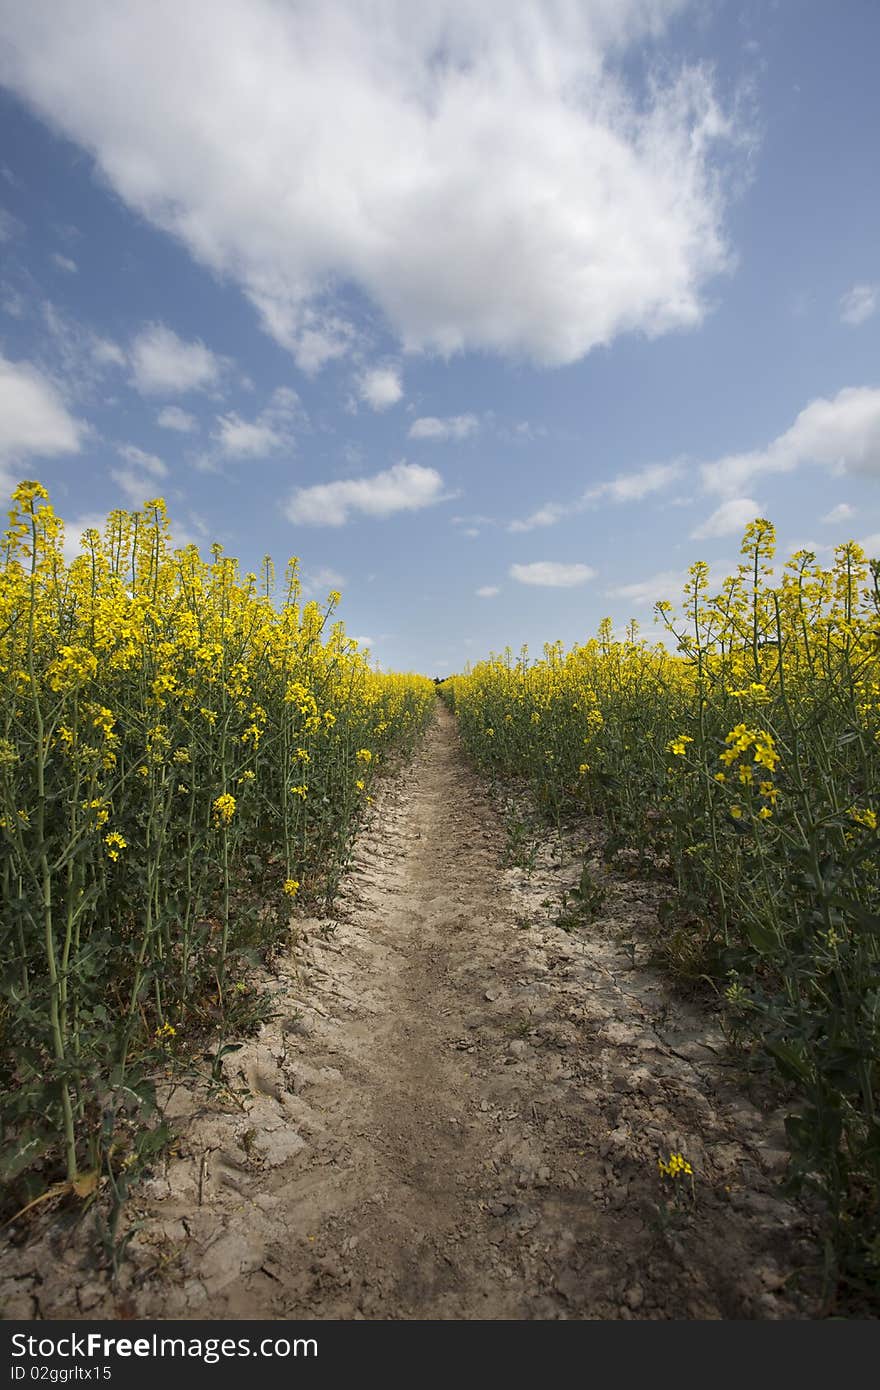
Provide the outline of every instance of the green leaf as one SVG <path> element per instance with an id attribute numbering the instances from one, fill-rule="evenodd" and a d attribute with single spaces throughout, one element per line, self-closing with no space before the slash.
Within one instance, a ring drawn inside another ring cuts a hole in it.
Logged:
<path id="1" fill-rule="evenodd" d="M 768 1050 L 775 1058 L 781 1072 L 789 1079 L 806 1083 L 810 1077 L 810 1071 L 803 1059 L 793 1045 L 780 1041 L 768 1041 L 766 1045 Z"/>
<path id="2" fill-rule="evenodd" d="M 865 931 L 872 934 L 880 934 L 880 914 L 870 911 L 857 901 L 843 896 L 835 894 L 828 898 L 831 905 L 839 908 Z"/>
<path id="3" fill-rule="evenodd" d="M 9 1183 L 25 1169 L 31 1166 L 44 1154 L 49 1150 L 53 1142 L 52 1138 L 38 1134 L 31 1130 L 25 1130 L 13 1143 L 11 1150 L 7 1150 L 0 1158 L 0 1182 Z"/>
<path id="4" fill-rule="evenodd" d="M 753 947 L 761 954 L 769 954 L 777 945 L 776 936 L 767 928 L 753 920 L 746 925 L 746 932 Z"/>

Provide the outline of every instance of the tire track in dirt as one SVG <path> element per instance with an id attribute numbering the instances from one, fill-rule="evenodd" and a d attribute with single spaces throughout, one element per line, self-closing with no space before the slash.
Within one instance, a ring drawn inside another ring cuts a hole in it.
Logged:
<path id="1" fill-rule="evenodd" d="M 640 961 L 639 926 L 655 908 L 650 885 L 595 867 L 607 890 L 600 921 L 572 937 L 550 925 L 542 904 L 579 866 L 560 866 L 549 840 L 532 875 L 502 867 L 505 834 L 485 788 L 463 758 L 452 717 L 441 707 L 413 764 L 386 781 L 358 841 L 335 918 L 300 921 L 297 945 L 267 981 L 277 1016 L 228 1063 L 226 1105 L 182 1087 L 168 1101 L 181 1136 L 177 1151 L 131 1205 L 142 1222 L 115 1295 L 89 1270 L 81 1239 L 47 1232 L 42 1259 L 21 1250 L 0 1289 L 13 1298 L 12 1316 L 113 1316 L 247 1318 L 769 1318 L 810 1315 L 786 1294 L 784 1280 L 808 1249 L 803 1215 L 775 1195 L 774 1180 L 783 1161 L 778 1116 L 762 1116 L 737 1088 L 714 1025 L 673 998 L 661 977 Z M 696 1168 L 695 1201 L 666 1209 L 656 1157 L 682 1149 Z"/>

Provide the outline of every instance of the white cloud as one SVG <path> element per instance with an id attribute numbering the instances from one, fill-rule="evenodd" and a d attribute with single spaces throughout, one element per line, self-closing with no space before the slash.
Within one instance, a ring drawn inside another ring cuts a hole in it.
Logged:
<path id="1" fill-rule="evenodd" d="M 851 519 L 855 514 L 854 508 L 846 503 L 840 503 L 819 519 L 826 524 L 835 524 Z"/>
<path id="2" fill-rule="evenodd" d="M 145 501 L 150 500 L 156 495 L 156 481 L 163 479 L 168 475 L 168 468 L 160 458 L 133 445 L 125 444 L 117 447 L 117 453 L 130 466 L 122 468 L 113 468 L 109 470 L 110 476 L 124 494 L 132 507 L 139 508 Z"/>
<path id="3" fill-rule="evenodd" d="M 348 639 L 357 644 L 358 647 L 362 649 L 371 649 L 375 646 L 374 639 L 368 636 L 355 636 Z"/>
<path id="4" fill-rule="evenodd" d="M 346 584 L 345 576 L 338 571 L 330 567 L 322 567 L 317 570 L 306 572 L 303 576 L 303 592 L 305 596 L 310 597 L 320 596 L 324 599 L 330 591 L 342 592 Z"/>
<path id="5" fill-rule="evenodd" d="M 66 273 L 75 275 L 78 271 L 77 263 L 72 259 L 57 252 L 52 252 L 50 258 L 56 267 Z"/>
<path id="6" fill-rule="evenodd" d="M 788 543 L 785 548 L 786 554 L 792 556 L 799 552 L 805 551 L 817 556 L 826 556 L 830 558 L 833 553 L 833 547 L 829 545 L 822 545 L 809 538 Z"/>
<path id="7" fill-rule="evenodd" d="M 92 354 L 96 362 L 102 366 L 117 366 L 122 367 L 126 365 L 126 358 L 122 349 L 112 340 L 94 336 L 92 340 Z"/>
<path id="8" fill-rule="evenodd" d="M 47 301 L 41 307 L 47 335 L 45 343 L 54 366 L 67 391 L 82 397 L 91 396 L 100 388 L 109 369 L 126 365 L 126 356 L 116 343 L 99 335 L 92 329 Z"/>
<path id="9" fill-rule="evenodd" d="M 765 473 L 788 473 L 805 464 L 824 466 L 834 472 L 873 474 L 880 477 L 880 387 L 846 387 L 831 399 L 817 398 L 798 414 L 793 425 L 764 449 L 727 456 L 702 466 L 705 489 L 724 495 L 742 493 L 755 477 Z"/>
<path id="10" fill-rule="evenodd" d="M 169 406 L 162 409 L 157 416 L 157 423 L 161 428 L 173 430 L 182 433 L 192 433 L 197 432 L 199 427 L 197 419 L 191 414 L 176 406 Z"/>
<path id="11" fill-rule="evenodd" d="M 164 462 L 157 456 L 149 453 L 132 444 L 125 444 L 117 447 L 117 453 L 132 466 L 140 467 L 143 471 L 159 479 L 168 475 L 168 469 Z"/>
<path id="12" fill-rule="evenodd" d="M 479 429 L 479 421 L 475 415 L 469 413 L 464 415 L 443 418 L 431 417 L 420 417 L 413 422 L 408 433 L 410 438 L 435 441 L 462 440 L 472 436 Z"/>
<path id="13" fill-rule="evenodd" d="M 132 468 L 110 468 L 109 475 L 124 494 L 131 507 L 136 509 L 141 507 L 146 501 L 151 500 L 156 496 L 156 488 L 152 484 L 152 479 Z"/>
<path id="14" fill-rule="evenodd" d="M 604 499 L 617 503 L 640 501 L 667 486 L 681 475 L 681 465 L 674 463 L 663 465 L 650 465 L 630 474 L 619 475 L 616 479 L 599 484 L 585 491 L 578 500 L 568 503 L 547 503 L 523 520 L 515 520 L 509 524 L 507 529 L 512 533 L 523 533 L 539 527 L 553 526 L 568 516 L 578 514 L 591 508 Z"/>
<path id="15" fill-rule="evenodd" d="M 736 179 L 730 153 L 746 149 L 747 137 L 719 108 L 708 68 L 681 65 L 640 84 L 638 43 L 658 36 L 685 0 L 496 0 L 492 3 L 438 0 L 431 4 L 255 0 L 218 0 L 209 7 L 162 0 L 143 6 L 108 0 L 0 0 L 5 33 L 0 78 L 47 120 L 91 153 L 101 177 L 135 210 L 180 240 L 198 261 L 239 284 L 260 313 L 266 329 L 310 370 L 349 349 L 356 335 L 335 286 L 353 286 L 384 316 L 406 351 L 489 350 L 552 364 L 572 362 L 624 332 L 661 333 L 698 324 L 704 316 L 706 285 L 730 264 L 723 227 L 725 182 Z"/>
<path id="16" fill-rule="evenodd" d="M 0 243 L 9 242 L 24 232 L 24 224 L 17 218 L 0 206 Z"/>
<path id="17" fill-rule="evenodd" d="M 509 571 L 511 577 L 522 584 L 546 587 L 576 587 L 595 577 L 596 571 L 587 565 L 579 563 L 568 564 L 548 561 L 525 564 L 512 564 Z"/>
<path id="18" fill-rule="evenodd" d="M 230 457 L 257 457 L 264 456 L 278 448 L 281 442 L 278 434 L 270 425 L 256 421 L 246 422 L 237 413 L 233 412 L 226 416 L 218 418 L 219 431 L 217 438 L 223 453 Z"/>
<path id="19" fill-rule="evenodd" d="M 477 597 L 486 598 L 491 598 L 497 596 L 501 591 L 499 586 L 488 585 L 478 588 L 475 592 Z"/>
<path id="20" fill-rule="evenodd" d="M 214 437 L 224 455 L 229 458 L 264 457 L 281 449 L 293 447 L 293 425 L 302 414 L 298 395 L 289 388 L 282 387 L 275 390 L 268 406 L 252 421 L 245 420 L 236 412 L 217 417 L 218 431 Z"/>
<path id="21" fill-rule="evenodd" d="M 402 511 L 418 510 L 444 500 L 443 479 L 434 469 L 400 462 L 389 469 L 367 478 L 343 480 L 297 489 L 285 509 L 288 519 L 297 524 L 339 526 L 346 523 L 353 512 L 381 518 Z"/>
<path id="22" fill-rule="evenodd" d="M 869 559 L 880 558 L 880 531 L 866 537 L 859 543 Z"/>
<path id="23" fill-rule="evenodd" d="M 132 342 L 131 359 L 134 375 L 134 385 L 143 394 L 177 394 L 213 386 L 217 383 L 223 363 L 220 359 L 200 341 L 186 342 L 164 324 L 153 323 L 146 326 Z"/>
<path id="24" fill-rule="evenodd" d="M 642 500 L 647 496 L 660 491 L 681 476 L 681 465 L 674 463 L 669 464 L 649 465 L 633 473 L 619 476 L 613 480 L 600 484 L 584 493 L 585 500 L 597 500 L 605 498 L 617 503 Z"/>
<path id="25" fill-rule="evenodd" d="M 2 311 L 11 317 L 19 319 L 24 316 L 26 305 L 25 297 L 17 288 L 8 282 L 3 282 L 0 286 L 0 307 Z"/>
<path id="26" fill-rule="evenodd" d="M 606 592 L 608 597 L 624 599 L 638 605 L 653 604 L 660 600 L 674 598 L 681 593 L 687 580 L 687 572 L 663 571 L 652 576 L 645 580 L 632 582 L 610 588 Z"/>
<path id="27" fill-rule="evenodd" d="M 732 534 L 741 534 L 751 522 L 762 515 L 760 505 L 752 499 L 746 497 L 731 499 L 723 503 L 702 523 L 691 532 L 692 539 L 707 539 L 720 537 Z"/>
<path id="28" fill-rule="evenodd" d="M 32 457 L 51 457 L 80 451 L 82 437 L 86 430 L 85 423 L 71 416 L 54 384 L 31 364 L 26 362 L 13 362 L 0 355 L 0 467 L 3 471 L 4 481 L 8 482 L 15 466 L 22 464 Z"/>
<path id="29" fill-rule="evenodd" d="M 536 528 L 555 525 L 568 514 L 576 513 L 583 510 L 581 503 L 577 502 L 572 504 L 547 503 L 524 519 L 511 521 L 508 526 L 508 531 L 512 533 L 524 533 Z"/>
<path id="30" fill-rule="evenodd" d="M 852 326 L 857 326 L 864 322 L 875 313 L 877 306 L 878 285 L 863 283 L 854 286 L 840 298 L 840 317 L 842 322 Z"/>
<path id="31" fill-rule="evenodd" d="M 382 411 L 397 403 L 403 397 L 403 389 L 399 370 L 394 367 L 372 368 L 362 374 L 357 383 L 359 397 L 375 411 Z"/>
<path id="32" fill-rule="evenodd" d="M 304 302 L 298 291 L 276 290 L 261 287 L 259 275 L 256 286 L 249 292 L 249 297 L 259 312 L 265 329 L 282 346 L 292 353 L 299 368 L 308 375 L 313 375 L 329 361 L 344 357 L 351 349 L 357 338 L 355 327 L 325 304 L 321 310 Z"/>

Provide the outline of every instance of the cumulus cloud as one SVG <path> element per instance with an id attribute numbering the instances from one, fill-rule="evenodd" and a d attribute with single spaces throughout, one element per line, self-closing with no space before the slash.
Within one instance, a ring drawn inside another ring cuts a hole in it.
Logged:
<path id="1" fill-rule="evenodd" d="M 16 237 L 22 234 L 24 230 L 24 224 L 17 218 L 0 206 L 0 243 L 12 241 Z"/>
<path id="2" fill-rule="evenodd" d="M 581 585 L 595 577 L 596 571 L 589 566 L 579 563 L 561 563 L 548 561 L 525 564 L 512 564 L 509 571 L 510 577 L 521 583 L 534 586 L 567 588 Z"/>
<path id="3" fill-rule="evenodd" d="M 475 415 L 469 413 L 464 415 L 443 418 L 431 417 L 420 417 L 413 422 L 408 433 L 410 438 L 440 442 L 449 440 L 460 441 L 470 437 L 478 431 L 479 421 Z"/>
<path id="4" fill-rule="evenodd" d="M 526 518 L 512 521 L 507 528 L 511 533 L 524 533 L 540 527 L 553 526 L 567 516 L 578 514 L 590 509 L 603 500 L 619 503 L 639 501 L 663 489 L 680 476 L 682 470 L 680 464 L 650 465 L 633 473 L 620 475 L 615 479 L 601 483 L 589 489 L 573 502 L 564 503 L 548 502 Z"/>
<path id="5" fill-rule="evenodd" d="M 860 544 L 869 560 L 870 559 L 880 558 L 880 531 L 863 538 Z"/>
<path id="6" fill-rule="evenodd" d="M 662 490 L 681 476 L 681 466 L 675 462 L 670 464 L 650 465 L 630 474 L 620 475 L 614 479 L 589 490 L 584 494 L 585 500 L 592 501 L 606 498 L 611 501 L 619 503 L 642 500 L 647 496 Z"/>
<path id="7" fill-rule="evenodd" d="M 26 301 L 24 295 L 14 286 L 8 282 L 3 282 L 0 286 L 0 308 L 3 312 L 11 317 L 19 319 L 25 315 Z"/>
<path id="8" fill-rule="evenodd" d="M 827 513 L 821 517 L 821 521 L 825 524 L 835 524 L 843 522 L 852 518 L 855 514 L 853 507 L 846 503 L 839 503 Z"/>
<path id="9" fill-rule="evenodd" d="M 338 571 L 330 567 L 323 567 L 313 571 L 307 571 L 303 576 L 303 593 L 308 597 L 320 596 L 324 598 L 331 591 L 341 592 L 345 586 L 346 582 L 345 576 Z"/>
<path id="10" fill-rule="evenodd" d="M 397 403 L 403 397 L 403 389 L 399 369 L 387 366 L 369 369 L 359 377 L 357 385 L 359 397 L 375 411 L 380 412 Z"/>
<path id="11" fill-rule="evenodd" d="M 831 399 L 817 398 L 801 411 L 791 427 L 775 439 L 764 449 L 726 456 L 701 467 L 706 489 L 723 495 L 742 493 L 753 479 L 765 473 L 788 473 L 805 464 L 815 464 L 837 472 L 880 476 L 880 387 L 846 387 Z"/>
<path id="12" fill-rule="evenodd" d="M 156 495 L 156 482 L 168 476 L 168 469 L 164 462 L 157 456 L 130 444 L 117 446 L 117 452 L 128 466 L 109 469 L 110 476 L 124 494 L 132 507 L 137 508 Z"/>
<path id="13" fill-rule="evenodd" d="M 719 105 L 708 68 L 684 64 L 642 85 L 633 76 L 640 42 L 658 36 L 685 0 L 513 0 L 362 3 L 358 0 L 281 4 L 274 0 L 216 0 L 210 7 L 167 0 L 120 6 L 116 0 L 0 0 L 4 33 L 0 78 L 48 122 L 89 151 L 101 176 L 131 208 L 180 240 L 198 261 L 241 285 L 270 333 L 309 371 L 348 351 L 357 336 L 344 293 L 351 286 L 382 314 L 406 351 L 489 350 L 550 364 L 570 363 L 625 331 L 658 334 L 699 324 L 705 312 L 707 283 L 731 264 L 724 233 L 724 187 L 749 139 Z"/>
<path id="14" fill-rule="evenodd" d="M 41 307 L 47 336 L 43 339 L 44 356 L 50 359 L 67 391 L 81 397 L 89 397 L 102 388 L 109 369 L 126 366 L 126 355 L 115 342 L 98 334 L 91 328 L 47 301 Z"/>
<path id="15" fill-rule="evenodd" d="M 857 326 L 863 323 L 875 313 L 877 306 L 878 285 L 862 283 L 854 286 L 840 298 L 840 315 L 841 321 L 851 326 Z"/>
<path id="16" fill-rule="evenodd" d="M 367 478 L 342 480 L 298 489 L 285 508 L 288 519 L 297 524 L 341 526 L 348 521 L 353 512 L 383 518 L 398 512 L 420 510 L 444 499 L 443 480 L 435 469 L 400 462 L 389 469 Z"/>
<path id="17" fill-rule="evenodd" d="M 198 431 L 198 421 L 193 415 L 176 406 L 168 406 L 159 411 L 157 417 L 157 423 L 161 428 L 173 430 L 180 433 L 193 433 Z"/>
<path id="18" fill-rule="evenodd" d="M 662 571 L 642 581 L 636 581 L 609 588 L 606 592 L 607 597 L 624 599 L 637 605 L 652 605 L 661 600 L 677 597 L 682 591 L 687 580 L 686 571 Z"/>
<path id="19" fill-rule="evenodd" d="M 129 465 L 140 468 L 145 472 L 157 478 L 167 477 L 168 469 L 164 462 L 157 456 L 149 453 L 132 444 L 117 445 L 117 452 Z"/>
<path id="20" fill-rule="evenodd" d="M 124 367 L 126 363 L 125 353 L 114 341 L 93 335 L 91 347 L 92 355 L 96 363 L 101 367 L 112 366 Z"/>
<path id="21" fill-rule="evenodd" d="M 761 516 L 761 509 L 758 503 L 747 497 L 731 499 L 723 503 L 700 525 L 691 532 L 692 539 L 709 539 L 735 534 L 741 534 L 752 521 Z"/>
<path id="22" fill-rule="evenodd" d="M 275 391 L 268 406 L 254 420 L 245 420 L 236 411 L 217 418 L 218 430 L 214 437 L 223 455 L 229 458 L 264 457 L 281 449 L 293 447 L 293 427 L 300 413 L 299 396 L 289 388 L 281 387 Z"/>
<path id="23" fill-rule="evenodd" d="M 233 412 L 226 416 L 218 417 L 218 431 L 217 438 L 222 452 L 229 457 L 263 457 L 277 449 L 282 441 L 277 431 L 270 424 L 259 420 L 249 421 L 242 419 L 237 413 Z"/>
<path id="24" fill-rule="evenodd" d="M 3 484 L 8 485 L 14 467 L 33 457 L 50 457 L 79 452 L 86 425 L 69 413 L 55 385 L 29 362 L 12 362 L 0 354 L 0 468 L 3 472 Z"/>
<path id="25" fill-rule="evenodd" d="M 164 324 L 153 323 L 146 325 L 133 341 L 131 348 L 131 363 L 133 371 L 133 383 L 141 394 L 178 394 L 214 386 L 218 381 L 223 363 L 217 356 L 200 341 L 186 342 Z"/>
<path id="26" fill-rule="evenodd" d="M 579 501 L 572 504 L 547 503 L 532 513 L 526 519 L 516 519 L 510 522 L 507 529 L 512 533 L 524 533 L 540 527 L 547 527 L 557 524 L 565 515 L 584 510 Z"/>
<path id="27" fill-rule="evenodd" d="M 499 586 L 488 585 L 478 588 L 475 592 L 477 596 L 483 598 L 491 598 L 497 596 L 501 591 Z"/>

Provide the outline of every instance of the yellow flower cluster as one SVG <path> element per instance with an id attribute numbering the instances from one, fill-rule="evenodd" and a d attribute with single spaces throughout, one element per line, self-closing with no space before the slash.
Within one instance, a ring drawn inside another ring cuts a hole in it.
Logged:
<path id="1" fill-rule="evenodd" d="M 692 1166 L 681 1153 L 670 1152 L 668 1160 L 658 1159 L 658 1168 L 661 1175 L 675 1179 L 681 1176 L 693 1177 L 693 1170 Z"/>
<path id="2" fill-rule="evenodd" d="M 687 745 L 694 741 L 692 737 L 687 735 L 680 735 L 667 744 L 667 750 L 676 756 L 685 756 Z"/>
<path id="3" fill-rule="evenodd" d="M 237 804 L 235 797 L 228 793 L 224 793 L 215 799 L 212 806 L 215 824 L 221 826 L 228 826 L 232 821 L 235 814 Z"/>
<path id="4" fill-rule="evenodd" d="M 769 732 L 759 729 L 749 729 L 744 723 L 740 723 L 725 737 L 726 749 L 720 756 L 720 761 L 729 767 L 739 758 L 753 750 L 753 762 L 773 772 L 779 759 L 773 737 Z"/>
<path id="5" fill-rule="evenodd" d="M 128 847 L 127 842 L 121 834 L 117 832 L 110 832 L 104 838 L 104 842 L 107 848 L 107 854 L 112 861 L 117 861 L 120 856 L 120 852 Z"/>

